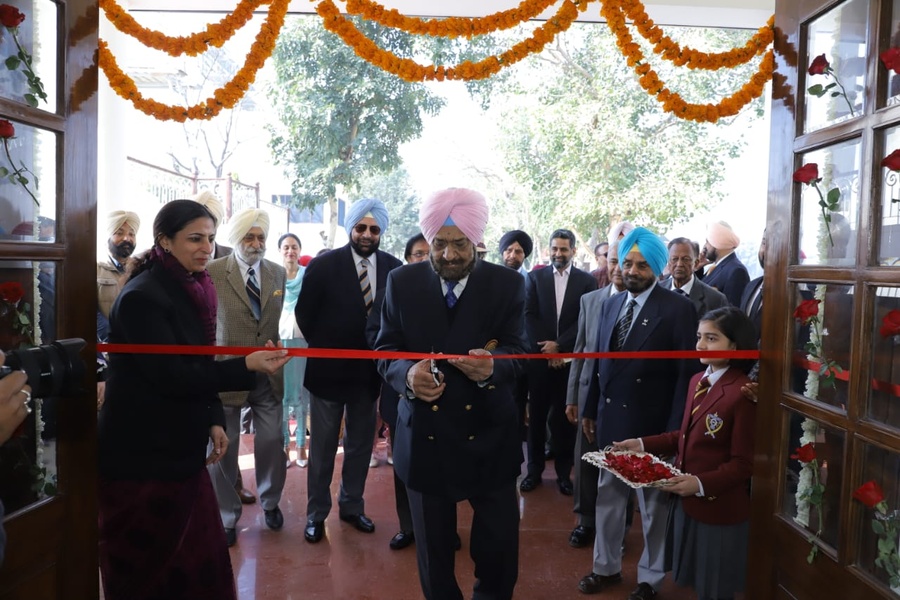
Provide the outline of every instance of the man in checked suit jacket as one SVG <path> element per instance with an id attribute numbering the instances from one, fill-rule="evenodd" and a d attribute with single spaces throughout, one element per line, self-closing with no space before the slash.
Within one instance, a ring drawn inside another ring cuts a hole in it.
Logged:
<path id="1" fill-rule="evenodd" d="M 576 337 L 580 297 L 597 289 L 596 280 L 588 273 L 572 266 L 576 246 L 575 234 L 565 229 L 558 229 L 551 234 L 550 242 L 551 268 L 530 272 L 526 280 L 526 329 L 530 345 L 529 353 L 554 354 L 572 352 Z M 527 365 L 529 397 L 528 403 L 530 423 L 527 440 L 528 458 L 527 473 L 520 485 L 521 492 L 530 492 L 540 485 L 545 463 L 546 428 L 549 414 L 549 423 L 557 486 L 562 494 L 571 496 L 573 491 L 570 475 L 572 469 L 575 440 L 575 427 L 565 417 L 565 398 L 570 362 L 557 358 L 546 360 L 530 360 Z"/>
<path id="2" fill-rule="evenodd" d="M 588 441 L 581 427 L 580 415 L 584 412 L 591 380 L 597 376 L 597 359 L 576 359 L 572 361 L 567 384 L 566 404 L 566 417 L 577 427 L 574 453 L 574 508 L 578 521 L 569 538 L 569 544 L 574 547 L 583 547 L 594 543 L 596 502 L 597 498 L 598 468 L 581 459 L 585 453 L 598 450 L 596 444 Z M 576 339 L 573 351 L 577 353 L 589 351 L 597 347 L 600 312 L 603 303 L 618 293 L 625 290 L 624 282 L 618 258 L 618 239 L 607 246 L 607 268 L 610 284 L 599 290 L 581 296 Z"/>
<path id="3" fill-rule="evenodd" d="M 667 263 L 667 250 L 657 235 L 644 228 L 637 228 L 620 241 L 619 254 L 627 293 L 616 295 L 602 305 L 596 348 L 591 351 L 608 352 L 682 351 L 694 349 L 698 319 L 690 301 L 656 284 Z M 680 426 L 689 378 L 701 368 L 698 361 L 645 358 L 621 359 L 604 358 L 599 361 L 597 378 L 592 378 L 583 416 L 584 435 L 601 449 L 620 440 L 672 431 Z M 595 520 L 597 529 L 592 573 L 582 579 L 578 588 L 585 593 L 597 593 L 621 582 L 622 538 L 625 528 L 625 508 L 631 489 L 606 470 L 600 472 Z M 664 554 L 668 500 L 666 492 L 643 487 L 637 491 L 645 544 L 638 566 L 638 585 L 628 600 L 650 600 L 661 586 L 665 575 Z"/>
<path id="4" fill-rule="evenodd" d="M 286 275 L 283 267 L 263 258 L 270 219 L 266 212 L 258 209 L 246 209 L 232 218 L 229 239 L 235 249 L 235 253 L 211 262 L 207 268 L 216 287 L 218 300 L 216 344 L 224 346 L 264 346 L 266 342 L 279 340 L 278 325 L 282 310 Z M 236 526 L 242 512 L 241 498 L 235 488 L 238 466 L 241 408 L 246 402 L 251 408 L 255 425 L 254 452 L 257 487 L 267 526 L 277 531 L 283 524 L 283 516 L 278 506 L 285 482 L 286 468 L 282 444 L 282 416 L 283 376 L 281 370 L 272 375 L 257 374 L 256 388 L 249 392 L 220 393 L 225 410 L 229 446 L 225 457 L 217 464 L 209 467 L 229 545 L 236 543 Z M 259 293 L 258 306 L 248 282 L 252 277 Z"/>
<path id="5" fill-rule="evenodd" d="M 729 305 L 728 299 L 725 295 L 694 276 L 694 271 L 698 265 L 698 259 L 692 241 L 683 237 L 678 237 L 670 241 L 668 245 L 668 263 L 671 277 L 662 283 L 663 287 L 685 296 L 692 302 L 696 310 L 698 319 L 710 311 L 720 307 Z"/>
<path id="6" fill-rule="evenodd" d="M 345 420 L 344 456 L 339 497 L 339 517 L 364 533 L 374 532 L 375 525 L 364 513 L 364 493 L 375 428 L 376 402 L 382 382 L 373 360 L 316 358 L 310 357 L 307 362 L 305 384 L 310 393 L 310 446 L 309 451 L 307 521 L 303 536 L 309 543 L 317 543 L 324 535 L 324 522 L 332 506 L 331 484 L 342 416 Z M 350 239 L 349 244 L 314 258 L 307 267 L 295 312 L 297 322 L 311 348 L 370 349 L 366 336 L 367 319 L 377 292 L 384 287 L 389 272 L 402 264 L 398 259 L 379 250 L 380 236 L 389 224 L 387 211 L 382 201 L 371 199 L 357 200 L 347 211 L 345 226 Z"/>

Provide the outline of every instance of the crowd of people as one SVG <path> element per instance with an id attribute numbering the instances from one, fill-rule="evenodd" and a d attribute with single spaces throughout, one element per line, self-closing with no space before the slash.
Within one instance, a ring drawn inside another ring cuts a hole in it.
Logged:
<path id="1" fill-rule="evenodd" d="M 226 248 L 216 236 L 225 211 L 211 193 L 164 204 L 153 224 L 154 247 L 133 258 L 139 218 L 121 210 L 108 215 L 109 260 L 98 266 L 98 339 L 115 343 L 258 348 L 246 355 L 118 354 L 103 358 L 105 381 L 98 384 L 100 479 L 100 558 L 106 598 L 236 598 L 228 547 L 235 545 L 243 504 L 258 501 L 241 482 L 238 456 L 241 428 L 253 428 L 256 491 L 269 529 L 282 529 L 280 503 L 288 467 L 307 469 L 306 541 L 314 545 L 324 539 L 338 444 L 343 444 L 337 516 L 364 534 L 377 527 L 364 508 L 366 480 L 382 418 L 392 451 L 399 532 L 389 541 L 392 551 L 415 545 L 421 591 L 428 600 L 461 600 L 453 554 L 461 548 L 455 507 L 464 500 L 474 509 L 469 548 L 477 573 L 473 598 L 512 599 L 518 575 L 519 497 L 538 488 L 551 457 L 558 493 L 572 498 L 576 521 L 568 542 L 575 547 L 594 546 L 591 572 L 573 585 L 586 594 L 605 592 L 622 583 L 623 537 L 635 511 L 640 513 L 644 544 L 630 600 L 655 598 L 667 573 L 705 600 L 741 597 L 745 579 L 755 403 L 752 363 L 719 357 L 697 359 L 617 358 L 619 352 L 757 349 L 763 278 L 752 281 L 734 251 L 741 242 L 727 223 L 712 223 L 702 244 L 680 236 L 667 242 L 646 228 L 618 222 L 594 249 L 595 271 L 576 267 L 578 236 L 563 227 L 550 234 L 548 266 L 526 270 L 534 242 L 524 230 L 507 231 L 499 240 L 500 265 L 485 259 L 484 235 L 490 210 L 483 194 L 454 187 L 433 193 L 420 207 L 420 232 L 408 241 L 403 262 L 378 248 L 391 219 L 382 201 L 361 199 L 346 210 L 347 244 L 309 260 L 293 232 L 277 240 L 283 264 L 264 259 L 270 224 L 265 210 L 247 209 L 229 219 Z M 657 454 L 685 473 L 658 487 L 633 486 L 581 459 L 583 453 L 606 449 Z M 386 353 L 376 360 L 328 356 L 329 350 L 371 351 Z M 312 348 L 310 358 L 291 357 L 286 348 Z M 417 359 L 386 358 L 416 352 Z M 568 353 L 598 355 L 570 359 Z"/>

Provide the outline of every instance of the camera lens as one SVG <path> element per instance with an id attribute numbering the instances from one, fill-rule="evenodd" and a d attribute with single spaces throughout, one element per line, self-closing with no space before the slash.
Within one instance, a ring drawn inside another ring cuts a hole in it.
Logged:
<path id="1" fill-rule="evenodd" d="M 32 394 L 36 397 L 44 398 L 58 396 L 72 395 L 79 391 L 85 372 L 85 366 L 78 354 L 85 345 L 85 340 L 78 338 L 53 341 L 49 344 L 25 349 L 12 350 L 6 353 L 5 365 L 14 370 L 22 370 L 26 372 L 28 384 L 32 389 Z"/>

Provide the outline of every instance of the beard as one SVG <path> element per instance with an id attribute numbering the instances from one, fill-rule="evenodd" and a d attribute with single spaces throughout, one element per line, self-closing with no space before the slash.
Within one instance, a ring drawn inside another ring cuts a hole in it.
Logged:
<path id="1" fill-rule="evenodd" d="M 246 263 L 250 265 L 253 265 L 264 258 L 266 247 L 261 247 L 257 249 L 250 247 L 245 247 L 238 244 L 236 250 L 240 258 Z"/>
<path id="2" fill-rule="evenodd" d="M 114 258 L 123 260 L 131 256 L 135 248 L 134 244 L 128 241 L 121 241 L 118 245 L 114 244 L 112 240 L 109 240 L 108 245 L 109 254 Z"/>
<path id="3" fill-rule="evenodd" d="M 379 239 L 366 243 L 361 244 L 359 240 L 355 241 L 351 238 L 350 242 L 351 248 L 360 256 L 366 258 L 372 255 L 379 249 L 380 243 L 380 237 Z"/>
<path id="4" fill-rule="evenodd" d="M 521 261 L 514 257 L 510 259 L 504 259 L 505 266 L 514 270 L 518 270 L 522 265 L 524 261 Z"/>
<path id="5" fill-rule="evenodd" d="M 645 279 L 638 277 L 623 275 L 624 284 L 626 289 L 632 294 L 637 295 L 645 291 L 651 287 L 656 278 L 654 275 Z"/>
<path id="6" fill-rule="evenodd" d="M 448 261 L 442 257 L 435 258 L 432 254 L 430 260 L 433 270 L 442 278 L 446 280 L 458 281 L 466 277 L 473 270 L 476 263 L 475 257 L 468 258 L 459 258 L 452 261 Z"/>
<path id="7" fill-rule="evenodd" d="M 551 263 L 553 267 L 559 270 L 563 270 L 568 267 L 570 261 L 565 257 L 556 257 L 551 259 Z"/>
<path id="8" fill-rule="evenodd" d="M 717 261 L 718 256 L 718 252 L 716 248 L 710 248 L 703 250 L 707 260 L 712 263 Z"/>

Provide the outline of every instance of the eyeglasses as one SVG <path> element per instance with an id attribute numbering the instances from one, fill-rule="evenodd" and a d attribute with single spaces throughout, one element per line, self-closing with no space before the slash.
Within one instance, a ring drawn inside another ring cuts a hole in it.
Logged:
<path id="1" fill-rule="evenodd" d="M 368 225 L 364 223 L 359 223 L 353 228 L 356 233 L 360 234 L 364 234 L 367 229 L 374 235 L 378 236 L 381 232 L 381 228 L 376 225 Z"/>
<path id="2" fill-rule="evenodd" d="M 427 257 L 429 253 L 426 251 L 416 251 L 418 252 L 414 252 L 410 255 L 416 258 L 422 258 Z"/>

